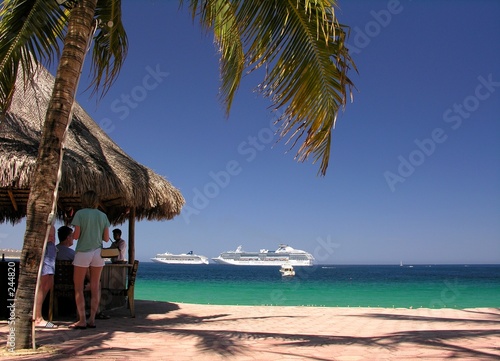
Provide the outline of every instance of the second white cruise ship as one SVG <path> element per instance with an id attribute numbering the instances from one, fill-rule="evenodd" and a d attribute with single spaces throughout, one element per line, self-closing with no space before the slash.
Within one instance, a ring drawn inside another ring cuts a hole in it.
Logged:
<path id="1" fill-rule="evenodd" d="M 276 251 L 270 251 L 263 249 L 258 252 L 246 252 L 242 250 L 242 246 L 240 246 L 234 251 L 229 251 L 221 253 L 218 257 L 211 259 L 215 262 L 220 264 L 239 265 L 262 266 L 280 266 L 285 263 L 295 266 L 313 266 L 314 257 L 309 253 L 305 251 L 296 249 L 281 243 Z"/>
<path id="2" fill-rule="evenodd" d="M 156 257 L 150 259 L 154 262 L 169 264 L 207 264 L 210 262 L 206 256 L 198 255 L 194 254 L 192 250 L 187 253 L 179 254 L 173 254 L 168 252 L 161 254 L 157 254 Z"/>

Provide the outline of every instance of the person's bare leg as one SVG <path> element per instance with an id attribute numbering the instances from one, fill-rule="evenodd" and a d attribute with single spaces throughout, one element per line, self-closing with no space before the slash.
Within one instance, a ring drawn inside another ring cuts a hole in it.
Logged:
<path id="1" fill-rule="evenodd" d="M 86 327 L 85 303 L 84 292 L 84 281 L 88 268 L 84 267 L 74 266 L 74 280 L 75 300 L 77 308 L 78 317 L 78 321 L 69 327 Z"/>
<path id="2" fill-rule="evenodd" d="M 89 325 L 95 325 L 95 318 L 99 308 L 100 298 L 100 281 L 102 269 L 104 267 L 90 267 L 90 278 L 91 300 L 91 307 L 90 316 L 88 322 Z"/>
<path id="3" fill-rule="evenodd" d="M 54 277 L 53 275 L 41 275 L 41 282 L 39 292 L 36 299 L 37 305 L 36 314 L 34 320 L 36 326 L 44 327 L 48 322 L 43 319 L 42 310 L 44 301 L 46 296 L 50 290 L 52 286 Z"/>

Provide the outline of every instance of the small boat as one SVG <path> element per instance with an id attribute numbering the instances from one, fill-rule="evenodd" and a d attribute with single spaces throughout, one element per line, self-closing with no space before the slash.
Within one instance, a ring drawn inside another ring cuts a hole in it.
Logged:
<path id="1" fill-rule="evenodd" d="M 281 273 L 283 277 L 291 277 L 295 276 L 295 272 L 293 266 L 290 264 L 283 264 L 280 269 L 280 273 Z"/>

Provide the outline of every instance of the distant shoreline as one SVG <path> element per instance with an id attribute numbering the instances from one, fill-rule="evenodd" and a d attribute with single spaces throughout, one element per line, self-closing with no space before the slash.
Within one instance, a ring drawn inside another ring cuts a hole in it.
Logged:
<path id="1" fill-rule="evenodd" d="M 7 249 L 0 249 L 0 254 L 2 254 L 2 259 L 20 259 L 22 251 L 21 250 Z"/>
<path id="2" fill-rule="evenodd" d="M 374 263 L 359 263 L 361 264 L 353 263 L 316 263 L 311 266 L 293 266 L 299 268 L 324 267 L 331 267 L 329 268 L 338 267 L 353 266 L 357 267 L 372 266 L 381 267 L 379 266 L 398 267 L 404 268 L 421 267 L 448 266 L 462 266 L 466 267 L 471 266 L 498 266 L 500 263 L 495 263 L 411 263 L 402 265 L 395 263 L 382 263 L 378 264 Z M 276 265 L 241 265 L 219 264 L 211 261 L 209 264 L 171 264 L 154 262 L 149 260 L 143 260 L 139 259 L 141 263 L 156 264 L 160 264 L 164 266 L 200 266 L 201 268 L 205 266 L 210 265 L 237 267 L 280 267 Z"/>

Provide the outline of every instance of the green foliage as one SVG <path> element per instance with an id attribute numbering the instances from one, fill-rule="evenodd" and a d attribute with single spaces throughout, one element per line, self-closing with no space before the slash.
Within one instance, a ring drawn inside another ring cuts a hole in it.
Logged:
<path id="1" fill-rule="evenodd" d="M 0 107 L 1 111 L 6 111 L 9 106 L 20 66 L 22 67 L 25 83 L 31 79 L 37 64 L 42 64 L 48 67 L 54 60 L 58 61 L 60 56 L 60 48 L 62 44 L 73 3 L 69 2 L 59 5 L 56 0 L 8 0 L 3 2 L 0 12 Z M 104 95 L 117 77 L 125 59 L 128 47 L 126 34 L 121 19 L 121 0 L 98 0 L 95 16 L 95 30 L 93 44 L 92 66 L 94 94 L 99 91 Z"/>
<path id="2" fill-rule="evenodd" d="M 252 0 L 209 0 L 205 1 L 191 0 L 190 7 L 193 18 L 198 17 L 203 27 L 214 31 L 215 42 L 219 46 L 222 84 L 220 95 L 228 113 L 244 71 L 251 72 L 265 66 L 265 77 L 258 87 L 261 94 L 271 100 L 273 109 L 282 109 L 282 114 L 278 120 L 280 127 L 280 139 L 287 137 L 293 148 L 299 140 L 303 140 L 295 157 L 302 162 L 313 156 L 313 162 L 321 161 L 319 173 L 324 175 L 328 166 L 331 144 L 331 132 L 335 125 L 338 113 L 345 105 L 354 85 L 346 74 L 355 66 L 345 45 L 347 37 L 347 27 L 338 23 L 334 13 L 334 2 L 330 0 Z"/>
<path id="3" fill-rule="evenodd" d="M 99 0 L 97 4 L 96 13 L 97 25 L 92 56 L 92 60 L 93 81 L 91 86 L 94 86 L 94 93 L 100 90 L 103 96 L 117 78 L 127 54 L 128 46 L 126 33 L 122 23 L 121 0 Z"/>
<path id="4" fill-rule="evenodd" d="M 245 71 L 265 70 L 264 78 L 257 87 L 258 91 L 272 101 L 272 109 L 282 111 L 278 120 L 280 140 L 286 137 L 292 149 L 301 140 L 296 159 L 303 162 L 312 156 L 314 162 L 320 161 L 319 173 L 325 175 L 330 157 L 332 132 L 339 112 L 345 105 L 354 85 L 346 74 L 355 67 L 346 47 L 347 27 L 338 23 L 334 11 L 334 0 L 189 0 L 189 7 L 194 20 L 198 18 L 204 30 L 213 31 L 220 55 L 220 69 L 221 77 L 220 98 L 228 115 L 235 95 Z M 61 6 L 54 0 L 8 0 L 3 2 L 0 12 L 0 107 L 3 112 L 8 108 L 20 63 L 26 81 L 30 79 L 35 63 L 49 64 L 59 52 L 60 43 L 71 11 L 71 1 Z M 96 25 L 93 43 L 92 65 L 94 94 L 100 92 L 103 96 L 117 77 L 127 53 L 127 38 L 121 19 L 121 0 L 98 0 L 95 16 Z"/>
<path id="5" fill-rule="evenodd" d="M 22 67 L 25 83 L 30 79 L 37 63 L 42 62 L 49 64 L 60 54 L 60 45 L 58 40 L 62 39 L 64 27 L 67 20 L 67 12 L 58 5 L 55 0 L 4 0 L 0 12 L 0 111 L 5 112 L 9 107 L 20 65 Z"/>

